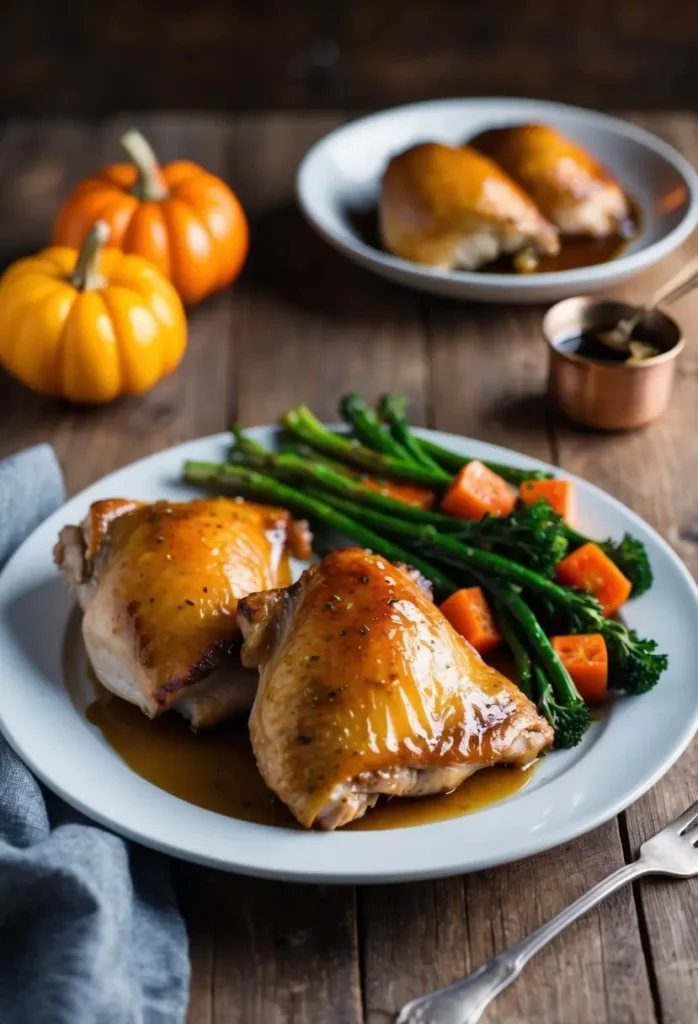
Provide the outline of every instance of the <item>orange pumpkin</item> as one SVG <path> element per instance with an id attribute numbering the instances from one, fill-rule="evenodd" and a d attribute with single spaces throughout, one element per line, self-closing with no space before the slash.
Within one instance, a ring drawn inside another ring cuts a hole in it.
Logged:
<path id="1" fill-rule="evenodd" d="M 182 302 L 172 284 L 143 258 L 104 246 L 109 236 L 108 226 L 100 220 L 89 233 L 80 251 L 58 246 L 13 263 L 0 278 L 0 364 L 17 379 L 40 394 L 61 397 L 78 403 L 100 403 L 110 401 L 120 395 L 143 393 L 179 364 L 186 346 L 186 319 Z"/>
<path id="2" fill-rule="evenodd" d="M 110 245 L 146 258 L 171 280 L 185 303 L 193 304 L 231 283 L 240 273 L 248 251 L 248 225 L 240 203 L 225 183 L 193 162 L 178 160 L 161 168 L 147 140 L 138 131 L 129 130 L 120 139 L 121 144 L 131 158 L 132 163 L 109 164 L 77 185 L 60 210 L 53 231 L 53 244 L 79 249 L 97 219 L 106 221 L 111 230 Z"/>

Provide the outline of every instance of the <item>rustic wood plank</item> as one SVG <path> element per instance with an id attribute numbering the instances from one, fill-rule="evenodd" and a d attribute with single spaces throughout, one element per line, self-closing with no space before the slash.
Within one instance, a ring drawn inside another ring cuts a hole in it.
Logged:
<path id="1" fill-rule="evenodd" d="M 195 947 L 200 959 L 193 959 L 194 979 L 188 1024 L 251 1024 L 255 1022 L 273 1024 L 356 1024 L 361 1020 L 353 888 L 310 886 L 237 878 L 212 871 L 199 870 L 183 864 L 177 867 L 178 889 L 187 920 L 190 937 L 199 937 Z M 209 979 L 208 964 L 201 963 L 201 955 L 213 943 L 215 947 L 213 973 Z"/>
<path id="2" fill-rule="evenodd" d="M 473 968 L 467 944 L 467 910 L 462 877 L 436 881 L 359 889 L 360 912 L 359 923 L 361 937 L 365 1016 L 366 1024 L 392 1024 L 398 1009 L 410 999 L 466 975 Z"/>
<path id="3" fill-rule="evenodd" d="M 691 346 L 690 325 L 698 315 L 698 298 L 695 293 L 678 303 L 673 312 L 685 326 L 690 341 L 680 364 L 671 408 L 662 420 L 642 431 L 613 436 L 580 432 L 559 423 L 558 428 L 561 464 L 609 490 L 650 522 L 672 543 L 695 576 L 698 572 L 698 535 L 694 481 L 698 472 L 696 380 L 698 372 L 698 359 Z M 697 880 L 679 884 L 656 882 L 640 883 L 637 889 L 642 926 L 650 958 L 662 1024 L 682 1024 L 696 1018 L 694 991 L 697 966 L 698 930 L 695 915 L 688 910 L 698 894 Z M 698 745 L 695 741 L 673 770 L 626 814 L 630 853 L 634 854 L 642 841 L 698 798 Z M 679 148 L 695 164 L 698 159 L 698 124 L 693 116 L 663 117 L 635 118 Z M 621 291 L 632 298 L 641 298 L 668 277 L 690 255 L 695 255 L 697 245 L 694 238 L 677 254 Z"/>
<path id="4" fill-rule="evenodd" d="M 423 966 L 417 973 L 390 966 L 416 962 L 422 937 L 392 928 L 392 917 L 387 915 L 390 938 L 367 990 L 368 1020 L 379 1024 L 404 1001 L 426 989 L 462 975 L 522 937 L 624 861 L 616 821 L 574 843 L 518 864 L 469 876 L 464 879 L 464 915 L 458 923 L 463 900 L 447 913 L 447 932 L 435 938 L 441 959 L 438 972 Z M 429 331 L 432 383 L 430 425 L 510 446 L 536 457 L 554 459 L 555 449 L 543 396 L 545 388 L 545 352 L 539 331 L 540 309 L 483 308 L 429 300 Z M 580 1024 L 654 1021 L 655 1017 L 633 901 L 627 890 L 614 898 L 537 957 L 527 969 L 525 981 L 504 992 L 490 1014 L 492 1020 L 572 1020 Z"/>

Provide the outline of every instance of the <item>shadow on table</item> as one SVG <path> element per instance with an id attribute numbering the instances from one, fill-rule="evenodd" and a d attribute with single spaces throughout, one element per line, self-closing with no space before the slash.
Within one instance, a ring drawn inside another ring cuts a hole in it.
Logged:
<path id="1" fill-rule="evenodd" d="M 509 430 L 524 438 L 540 439 L 541 435 L 551 429 L 552 415 L 545 391 L 529 393 L 510 398 L 506 398 L 493 404 L 483 418 Z"/>
<path id="2" fill-rule="evenodd" d="M 251 249 L 243 278 L 251 287 L 270 292 L 292 305 L 342 319 L 378 320 L 385 318 L 393 322 L 402 319 L 413 322 L 420 299 L 420 294 L 392 284 L 358 267 L 315 234 L 293 203 L 289 202 L 270 209 L 257 217 L 251 224 Z"/>

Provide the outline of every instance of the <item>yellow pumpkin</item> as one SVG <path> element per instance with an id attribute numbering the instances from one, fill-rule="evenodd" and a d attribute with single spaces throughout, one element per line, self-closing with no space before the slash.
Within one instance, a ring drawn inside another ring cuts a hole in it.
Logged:
<path id="1" fill-rule="evenodd" d="M 143 393 L 179 364 L 186 346 L 186 319 L 182 303 L 172 284 L 153 266 L 140 256 L 124 254 L 117 249 L 103 248 L 110 237 L 107 223 L 98 220 L 79 251 L 68 247 L 51 247 L 11 265 L 0 279 L 0 362 L 9 373 L 37 392 L 82 403 L 103 403 L 120 395 Z"/>

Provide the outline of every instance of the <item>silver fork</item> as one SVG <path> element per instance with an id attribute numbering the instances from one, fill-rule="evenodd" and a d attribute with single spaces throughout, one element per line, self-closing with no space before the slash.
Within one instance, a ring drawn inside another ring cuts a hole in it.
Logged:
<path id="1" fill-rule="evenodd" d="M 531 957 L 572 923 L 622 886 L 645 875 L 656 874 L 679 878 L 688 878 L 698 874 L 698 801 L 675 820 L 644 843 L 637 860 L 620 868 L 527 937 L 503 953 L 494 957 L 464 980 L 416 999 L 404 1006 L 397 1017 L 396 1024 L 475 1024 L 492 1000 L 518 977 Z"/>

